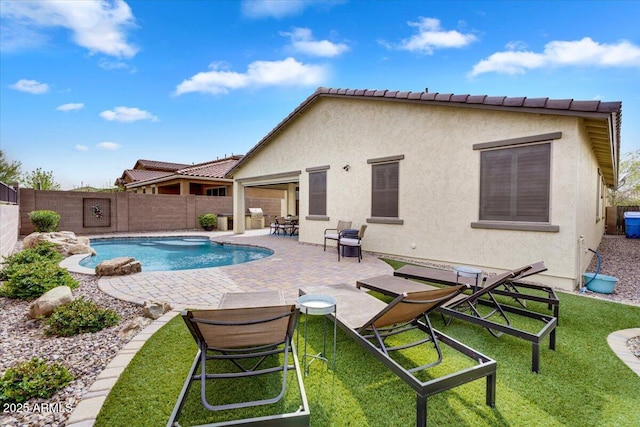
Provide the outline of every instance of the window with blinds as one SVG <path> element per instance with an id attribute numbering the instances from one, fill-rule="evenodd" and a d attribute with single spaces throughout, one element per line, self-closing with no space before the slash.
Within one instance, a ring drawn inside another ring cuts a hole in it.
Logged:
<path id="1" fill-rule="evenodd" d="M 374 217 L 386 217 L 397 218 L 399 214 L 398 205 L 399 183 L 399 162 L 372 164 L 372 211 L 371 215 Z"/>
<path id="2" fill-rule="evenodd" d="M 549 222 L 550 170 L 550 157 L 551 143 L 530 145 L 483 151 L 481 157 L 480 208 L 479 220 L 533 222 Z"/>
<path id="3" fill-rule="evenodd" d="M 327 178 L 326 170 L 309 173 L 309 215 L 326 215 L 326 199 L 327 193 L 326 176 Z"/>

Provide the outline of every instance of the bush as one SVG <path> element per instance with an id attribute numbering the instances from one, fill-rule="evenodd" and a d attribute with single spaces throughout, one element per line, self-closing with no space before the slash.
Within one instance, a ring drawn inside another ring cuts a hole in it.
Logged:
<path id="1" fill-rule="evenodd" d="M 209 213 L 207 214 L 203 214 L 198 216 L 198 220 L 201 227 L 206 229 L 207 228 L 212 228 L 216 226 L 217 224 L 217 217 L 215 214 Z"/>
<path id="2" fill-rule="evenodd" d="M 34 357 L 31 360 L 19 363 L 7 369 L 5 373 L 0 379 L 0 404 L 19 403 L 26 401 L 33 397 L 44 398 L 50 398 L 57 390 L 66 386 L 74 379 L 67 369 L 58 363 L 48 364 L 44 360 Z"/>
<path id="3" fill-rule="evenodd" d="M 59 286 L 68 286 L 73 289 L 79 286 L 78 282 L 72 277 L 66 269 L 60 267 L 54 263 L 45 261 L 28 264 L 17 264 L 14 266 L 5 267 L 7 277 L 0 291 L 0 295 L 11 298 L 19 298 L 23 299 L 36 298 L 40 296 L 49 290 Z"/>
<path id="4" fill-rule="evenodd" d="M 101 308 L 91 301 L 83 298 L 79 298 L 71 302 L 58 307 L 45 322 L 45 335 L 70 336 L 82 333 L 93 332 L 97 332 L 105 328 L 116 325 L 120 319 L 117 313 L 111 310 Z"/>
<path id="5" fill-rule="evenodd" d="M 0 280 L 7 280 L 11 273 L 18 266 L 28 264 L 32 264 L 45 262 L 58 263 L 64 259 L 62 255 L 56 251 L 56 245 L 45 241 L 41 241 L 33 248 L 26 249 L 3 258 L 4 267 L 0 272 Z"/>
<path id="6" fill-rule="evenodd" d="M 60 218 L 59 214 L 53 211 L 47 210 L 40 210 L 29 213 L 29 217 L 33 225 L 36 232 L 52 232 L 57 231 Z"/>

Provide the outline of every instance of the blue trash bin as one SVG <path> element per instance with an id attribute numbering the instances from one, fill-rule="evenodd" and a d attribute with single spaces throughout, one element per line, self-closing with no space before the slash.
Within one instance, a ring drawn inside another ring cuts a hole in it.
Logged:
<path id="1" fill-rule="evenodd" d="M 640 238 L 640 212 L 624 212 L 625 226 L 625 230 L 626 238 Z"/>
<path id="2" fill-rule="evenodd" d="M 342 246 L 342 257 L 358 257 L 358 248 L 351 246 Z M 358 237 L 359 230 L 355 229 L 346 229 L 342 231 L 342 237 L 348 238 L 352 238 L 357 239 Z"/>

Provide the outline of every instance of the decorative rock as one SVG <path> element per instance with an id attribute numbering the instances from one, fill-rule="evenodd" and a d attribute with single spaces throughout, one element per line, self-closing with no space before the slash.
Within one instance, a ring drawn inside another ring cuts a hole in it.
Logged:
<path id="1" fill-rule="evenodd" d="M 73 300 L 73 296 L 70 287 L 66 286 L 59 286 L 49 290 L 32 303 L 29 305 L 29 316 L 34 319 L 41 317 L 46 317 L 50 316 L 54 309 Z"/>
<path id="2" fill-rule="evenodd" d="M 95 269 L 96 275 L 101 276 L 115 276 L 126 275 L 141 272 L 141 263 L 133 258 L 131 257 L 120 257 L 104 261 L 98 264 Z"/>
<path id="3" fill-rule="evenodd" d="M 44 233 L 36 232 L 26 236 L 23 240 L 23 248 L 26 249 L 34 247 L 41 241 L 46 241 L 56 245 L 57 251 L 66 257 L 71 255 L 78 254 L 89 253 L 95 256 L 95 250 L 90 247 L 90 240 L 86 237 L 77 237 L 73 232 L 67 231 L 62 231 L 60 232 L 56 232 Z"/>
<path id="4" fill-rule="evenodd" d="M 160 302 L 151 302 L 145 301 L 143 309 L 143 315 L 148 318 L 155 320 L 159 318 L 164 314 L 172 309 L 171 304 Z"/>
<path id="5" fill-rule="evenodd" d="M 132 320 L 124 325 L 118 332 L 118 336 L 125 339 L 128 339 L 135 335 L 139 332 L 150 323 L 150 320 L 143 317 L 137 317 Z"/>

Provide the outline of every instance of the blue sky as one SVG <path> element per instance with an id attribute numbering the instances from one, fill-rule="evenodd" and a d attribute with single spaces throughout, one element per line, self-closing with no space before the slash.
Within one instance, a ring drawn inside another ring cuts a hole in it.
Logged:
<path id="1" fill-rule="evenodd" d="M 623 101 L 622 153 L 640 149 L 640 1 L 631 1 L 277 1 L 88 1 L 8 1 L 0 1 L 0 147 L 10 161 L 21 161 L 23 173 L 38 168 L 52 172 L 64 190 L 87 185 L 99 187 L 110 185 L 139 159 L 196 164 L 233 154 L 244 154 L 319 87 L 420 91 L 480 95 L 567 98 L 586 100 Z"/>

